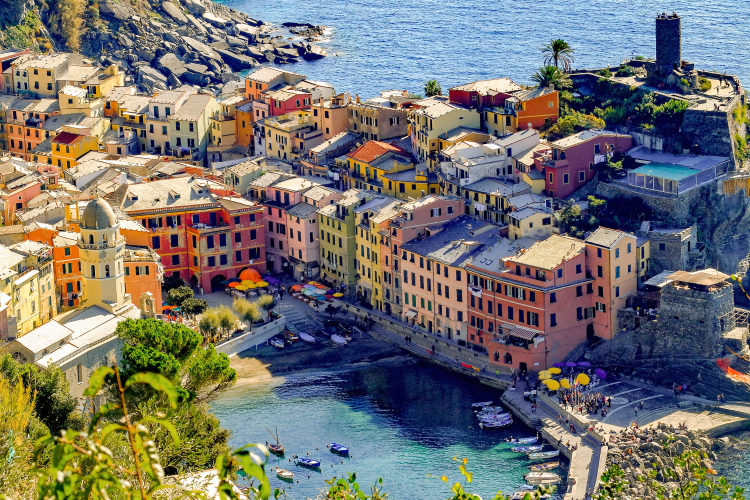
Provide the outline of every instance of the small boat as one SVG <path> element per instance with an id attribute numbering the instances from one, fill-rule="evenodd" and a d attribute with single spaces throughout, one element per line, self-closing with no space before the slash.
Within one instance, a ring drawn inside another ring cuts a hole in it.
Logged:
<path id="1" fill-rule="evenodd" d="M 335 344 L 340 345 L 347 345 L 347 343 L 346 339 L 341 336 L 337 334 L 333 334 L 332 336 L 331 334 L 331 339 Z"/>
<path id="2" fill-rule="evenodd" d="M 523 485 L 517 489 L 515 493 L 511 496 L 511 500 L 523 500 L 527 495 L 531 495 L 530 499 L 539 500 L 544 500 L 550 497 L 550 493 L 542 493 L 537 490 L 537 486 L 531 485 Z"/>
<path id="3" fill-rule="evenodd" d="M 299 465 L 310 468 L 319 468 L 321 464 L 321 462 L 317 460 L 306 458 L 297 458 L 296 460 Z"/>
<path id="4" fill-rule="evenodd" d="M 493 401 L 483 401 L 485 402 L 480 402 L 472 403 L 471 406 L 475 411 L 482 409 L 487 406 L 488 406 L 492 405 Z"/>
<path id="5" fill-rule="evenodd" d="M 533 460 L 554 458 L 559 456 L 559 450 L 553 450 L 555 451 L 537 452 L 529 454 L 529 458 Z"/>
<path id="6" fill-rule="evenodd" d="M 532 465 L 529 469 L 533 472 L 539 472 L 551 470 L 559 467 L 560 463 L 559 461 L 555 462 L 549 462 L 541 464 Z"/>
<path id="7" fill-rule="evenodd" d="M 509 419 L 505 420 L 493 422 L 480 422 L 479 424 L 480 428 L 487 429 L 498 429 L 503 428 L 509 426 L 513 424 L 513 419 Z"/>
<path id="8" fill-rule="evenodd" d="M 287 470 L 279 468 L 278 470 L 277 468 L 277 477 L 278 477 L 283 480 L 288 481 L 293 481 L 294 479 L 294 472 Z"/>
<path id="9" fill-rule="evenodd" d="M 347 332 L 342 332 L 341 335 L 347 342 L 351 342 L 353 339 L 353 337 Z"/>
<path id="10" fill-rule="evenodd" d="M 485 422 L 492 422 L 500 420 L 506 420 L 512 417 L 513 416 L 509 413 L 503 413 L 505 414 L 501 414 L 489 416 L 484 416 L 479 418 L 480 421 Z"/>
<path id="11" fill-rule="evenodd" d="M 489 412 L 501 412 L 506 410 L 501 406 L 485 406 L 480 410 L 476 413 Z"/>
<path id="12" fill-rule="evenodd" d="M 523 453 L 527 454 L 539 452 L 543 449 L 543 445 L 532 445 L 530 446 L 525 446 L 515 447 L 511 448 L 512 451 L 518 453 Z"/>
<path id="13" fill-rule="evenodd" d="M 528 484 L 543 485 L 556 484 L 561 481 L 561 477 L 557 474 L 549 472 L 529 472 L 525 477 Z"/>
<path id="14" fill-rule="evenodd" d="M 299 336 L 290 331 L 288 331 L 284 333 L 284 336 L 287 338 L 285 339 L 292 342 L 296 342 L 299 340 Z"/>
<path id="15" fill-rule="evenodd" d="M 299 338 L 303 341 L 307 343 L 314 344 L 316 343 L 316 340 L 312 335 L 302 332 L 299 333 Z"/>
<path id="16" fill-rule="evenodd" d="M 527 438 L 510 438 L 505 441 L 512 444 L 526 445 L 527 444 L 534 444 L 538 441 L 538 437 L 531 437 Z"/>
<path id="17" fill-rule="evenodd" d="M 268 447 L 270 452 L 276 455 L 283 456 L 285 453 L 285 449 L 282 445 L 278 444 L 269 444 Z"/>
<path id="18" fill-rule="evenodd" d="M 285 347 L 285 342 L 282 340 L 277 338 L 273 338 L 269 340 L 269 344 L 275 347 L 280 349 L 284 349 Z"/>
<path id="19" fill-rule="evenodd" d="M 348 455 L 349 451 L 349 448 L 345 446 L 335 443 L 330 443 L 329 446 L 331 452 L 337 453 L 341 455 Z"/>

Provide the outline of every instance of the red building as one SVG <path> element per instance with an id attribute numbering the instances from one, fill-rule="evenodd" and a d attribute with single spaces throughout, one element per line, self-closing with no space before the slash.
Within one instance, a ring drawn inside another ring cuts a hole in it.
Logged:
<path id="1" fill-rule="evenodd" d="M 463 85 L 449 89 L 449 97 L 451 103 L 460 105 L 467 108 L 490 107 L 501 106 L 505 104 L 505 100 L 510 97 L 513 93 L 523 89 L 520 85 L 508 78 L 500 78 L 496 79 L 479 81 Z"/>
<path id="2" fill-rule="evenodd" d="M 283 115 L 288 113 L 305 109 L 310 109 L 312 96 L 310 92 L 299 90 L 292 87 L 286 87 L 278 90 L 269 92 L 265 95 L 265 99 L 269 106 L 271 116 L 276 116 Z"/>
<path id="3" fill-rule="evenodd" d="M 253 268 L 262 273 L 266 273 L 265 239 L 263 206 L 239 197 L 223 184 L 196 177 L 179 177 L 147 183 L 124 185 L 112 193 L 108 199 L 113 206 L 117 207 L 138 221 L 151 231 L 151 247 L 161 256 L 166 275 L 176 275 L 207 292 L 223 290 L 222 280 L 238 277 L 245 268 Z"/>
<path id="4" fill-rule="evenodd" d="M 632 148 L 633 144 L 632 136 L 604 130 L 586 130 L 551 143 L 551 148 L 535 153 L 535 168 L 545 173 L 545 192 L 548 197 L 566 198 L 595 178 L 596 173 L 595 165 L 606 162 L 607 156 L 616 151 L 623 153 Z"/>

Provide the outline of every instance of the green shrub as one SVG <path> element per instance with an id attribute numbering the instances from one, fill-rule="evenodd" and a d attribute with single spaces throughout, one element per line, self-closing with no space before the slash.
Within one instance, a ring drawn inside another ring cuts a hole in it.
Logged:
<path id="1" fill-rule="evenodd" d="M 607 78 L 611 78 L 612 77 L 612 73 L 608 68 L 604 68 L 598 72 L 599 75 Z"/>
<path id="2" fill-rule="evenodd" d="M 632 67 L 628 65 L 623 65 L 616 71 L 616 76 L 621 77 L 627 77 L 635 75 L 635 69 Z"/>
<path id="3" fill-rule="evenodd" d="M 184 301 L 194 297 L 194 291 L 190 287 L 186 286 L 180 286 L 180 287 L 169 290 L 167 297 L 170 304 L 177 306 L 181 306 Z"/>
<path id="4" fill-rule="evenodd" d="M 703 92 L 705 92 L 711 89 L 712 85 L 710 80 L 704 77 L 700 77 L 698 83 L 699 81 L 699 89 Z"/>

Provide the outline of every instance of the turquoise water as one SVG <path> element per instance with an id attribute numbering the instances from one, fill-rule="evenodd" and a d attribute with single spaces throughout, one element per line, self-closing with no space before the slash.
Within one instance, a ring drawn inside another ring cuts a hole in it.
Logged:
<path id="1" fill-rule="evenodd" d="M 224 426 L 232 430 L 231 444 L 235 446 L 272 440 L 266 428 L 276 429 L 287 450 L 287 459 L 273 458 L 271 465 L 293 470 L 298 480 L 287 492 L 291 499 L 313 498 L 331 476 L 342 477 L 356 470 L 361 485 L 372 485 L 381 476 L 384 480 L 384 488 L 396 499 L 440 499 L 449 497 L 449 485 L 461 477 L 453 457 L 469 458 L 469 470 L 475 473 L 474 492 L 487 498 L 499 490 L 512 493 L 522 481 L 530 462 L 523 456 L 513 453 L 503 441 L 508 436 L 531 436 L 533 431 L 521 424 L 497 431 L 483 431 L 477 427 L 470 404 L 477 401 L 499 400 L 500 392 L 479 385 L 475 382 L 423 363 L 397 366 L 374 365 L 361 370 L 336 373 L 309 373 L 279 377 L 264 383 L 238 386 L 222 394 L 211 406 Z M 293 453 L 305 457 L 309 451 L 310 457 L 322 461 L 321 473 L 311 472 L 287 462 Z M 352 459 L 344 459 L 329 452 L 325 447 L 331 441 L 351 447 Z M 273 476 L 273 487 L 290 486 Z M 427 475 L 439 476 L 447 475 L 452 481 L 447 483 Z"/>
<path id="2" fill-rule="evenodd" d="M 745 14 L 746 3 L 726 0 L 696 1 L 636 0 L 542 1 L 452 0 L 403 0 L 396 2 L 364 0 L 223 0 L 226 4 L 267 22 L 278 23 L 287 21 L 306 22 L 332 27 L 332 36 L 323 45 L 336 56 L 313 62 L 303 62 L 286 67 L 310 77 L 330 82 L 339 90 L 371 97 L 386 89 L 406 89 L 421 93 L 426 80 L 436 77 L 444 88 L 476 80 L 506 76 L 528 84 L 531 75 L 542 63 L 540 47 L 554 37 L 562 37 L 578 50 L 574 68 L 589 68 L 618 63 L 631 54 L 654 56 L 654 17 L 657 12 L 677 10 L 683 19 L 683 58 L 695 62 L 698 67 L 738 74 L 745 82 L 750 76 L 750 36 L 750 17 Z"/>

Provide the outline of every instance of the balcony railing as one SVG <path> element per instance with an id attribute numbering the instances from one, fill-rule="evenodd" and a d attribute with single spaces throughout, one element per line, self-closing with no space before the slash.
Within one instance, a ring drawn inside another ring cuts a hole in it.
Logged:
<path id="1" fill-rule="evenodd" d="M 110 248 L 114 248 L 124 243 L 124 239 L 120 238 L 114 242 L 103 242 L 91 244 L 83 243 L 83 241 L 79 240 L 78 246 L 83 249 L 90 250 L 101 250 Z"/>
<path id="2" fill-rule="evenodd" d="M 188 227 L 201 233 L 209 233 L 226 231 L 230 230 L 230 225 L 227 223 L 218 223 L 214 225 L 210 225 L 198 223 L 199 224 L 189 225 Z"/>

